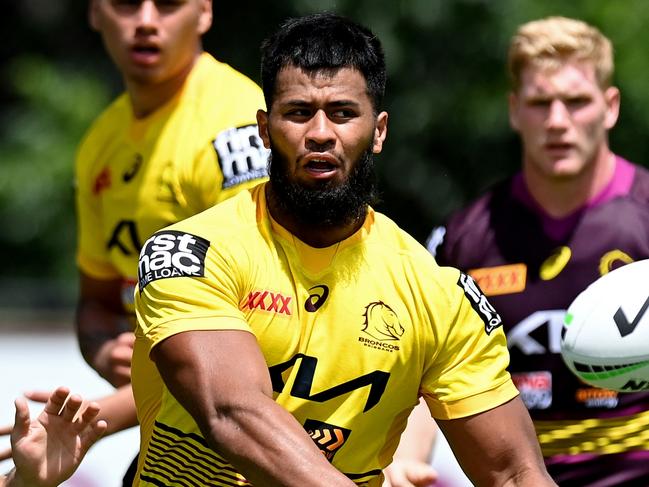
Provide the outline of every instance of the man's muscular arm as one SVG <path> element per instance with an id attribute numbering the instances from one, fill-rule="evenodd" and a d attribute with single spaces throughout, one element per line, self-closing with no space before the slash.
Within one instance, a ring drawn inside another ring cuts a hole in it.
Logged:
<path id="1" fill-rule="evenodd" d="M 271 382 L 267 366 L 255 337 L 250 332 L 234 330 L 215 331 L 188 331 L 169 337 L 154 348 L 151 355 L 159 370 L 165 383 L 174 396 L 194 418 L 211 447 L 225 457 L 254 485 L 294 487 L 310 486 L 315 487 L 355 486 L 352 482 L 329 463 L 297 420 L 273 400 Z"/>
<path id="2" fill-rule="evenodd" d="M 502 486 L 510 487 L 525 486 L 539 487 L 556 485 L 546 471 L 538 442 L 530 416 L 519 396 L 490 410 L 472 416 L 451 420 L 437 420 L 438 425 L 448 441 L 463 470 L 475 485 Z"/>
<path id="3" fill-rule="evenodd" d="M 87 363 L 115 387 L 130 383 L 130 369 L 132 350 L 134 338 L 132 330 L 132 325 L 123 307 L 121 300 L 122 281 L 118 279 L 105 280 L 95 279 L 81 272 L 80 285 L 80 294 L 76 316 L 76 327 L 79 344 L 82 354 Z"/>

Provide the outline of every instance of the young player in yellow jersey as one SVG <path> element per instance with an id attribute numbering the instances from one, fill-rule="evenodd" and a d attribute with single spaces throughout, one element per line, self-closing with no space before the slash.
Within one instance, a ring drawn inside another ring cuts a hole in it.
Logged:
<path id="1" fill-rule="evenodd" d="M 116 387 L 128 383 L 132 336 L 132 296 L 140 246 L 155 230 L 201 211 L 247 187 L 256 184 L 266 176 L 266 152 L 258 136 L 254 114 L 264 103 L 260 88 L 245 76 L 201 51 L 200 37 L 211 25 L 212 5 L 210 0 L 185 0 L 176 2 L 92 0 L 90 4 L 91 25 L 101 34 L 108 51 L 124 78 L 126 90 L 93 124 L 80 146 L 76 163 L 77 205 L 79 227 L 78 260 L 81 276 L 81 290 L 77 318 L 80 347 L 89 364 Z"/>
<path id="2" fill-rule="evenodd" d="M 544 468 L 532 424 L 506 369 L 508 357 L 501 319 L 469 277 L 452 268 L 439 267 L 427 251 L 391 221 L 368 206 L 376 198 L 372 157 L 381 152 L 387 131 L 387 113 L 380 110 L 385 83 L 385 62 L 379 39 L 365 28 L 333 14 L 318 14 L 288 21 L 263 44 L 262 75 L 267 112 L 259 110 L 257 118 L 263 142 L 271 151 L 270 181 L 189 219 L 157 232 L 144 244 L 139 261 L 136 306 L 138 321 L 133 360 L 133 385 L 141 426 L 141 451 L 135 486 L 219 485 L 296 486 L 380 486 L 412 408 L 422 396 L 469 475 L 477 485 L 553 485 Z"/>
<path id="3" fill-rule="evenodd" d="M 122 76 L 126 89 L 97 119 L 81 142 L 76 163 L 76 178 L 78 225 L 78 264 L 80 271 L 80 292 L 76 321 L 80 347 L 86 361 L 111 384 L 123 387 L 117 396 L 102 401 L 103 415 L 109 419 L 110 432 L 136 424 L 135 410 L 129 386 L 134 320 L 132 301 L 139 250 L 144 241 L 156 230 L 201 211 L 265 179 L 267 154 L 257 133 L 255 112 L 265 104 L 260 88 L 248 78 L 202 51 L 201 36 L 212 26 L 212 0 L 89 0 L 91 26 L 100 33 L 108 52 Z"/>

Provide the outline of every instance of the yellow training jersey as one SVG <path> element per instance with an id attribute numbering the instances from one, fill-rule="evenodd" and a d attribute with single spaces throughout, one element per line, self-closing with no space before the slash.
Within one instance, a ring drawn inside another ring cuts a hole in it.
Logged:
<path id="1" fill-rule="evenodd" d="M 272 220 L 267 211 L 262 184 L 196 216 L 157 233 L 145 243 L 140 258 L 136 308 L 138 319 L 132 373 L 132 379 L 141 427 L 141 449 L 137 486 L 226 485 L 249 485 L 219 453 L 210 449 L 192 418 L 165 387 L 149 355 L 152 348 L 170 336 L 184 331 L 238 329 L 254 333 L 269 367 L 275 399 L 298 420 L 333 465 L 359 485 L 381 486 L 383 468 L 390 463 L 410 412 L 423 394 L 434 418 L 451 419 L 483 412 L 507 401 L 518 394 L 507 373 L 508 355 L 499 317 L 470 278 L 452 268 L 438 266 L 428 252 L 384 215 L 370 211 L 362 228 L 346 240 L 327 248 L 313 248 L 302 242 Z"/>
<path id="2" fill-rule="evenodd" d="M 264 106 L 262 91 L 255 83 L 226 64 L 217 61 L 207 53 L 202 53 L 180 92 L 162 107 L 144 119 L 135 119 L 127 94 L 120 95 L 95 122 L 80 145 L 76 163 L 78 231 L 77 263 L 84 273 L 98 279 L 122 278 L 126 282 L 124 298 L 127 309 L 131 306 L 139 252 L 142 244 L 153 232 L 205 209 L 262 180 L 267 174 L 266 165 L 267 153 L 257 132 L 256 111 Z"/>

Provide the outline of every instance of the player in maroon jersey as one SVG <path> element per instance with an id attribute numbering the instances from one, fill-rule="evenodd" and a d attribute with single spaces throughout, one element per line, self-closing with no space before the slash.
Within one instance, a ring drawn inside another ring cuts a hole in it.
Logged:
<path id="1" fill-rule="evenodd" d="M 611 85 L 613 62 L 611 42 L 593 27 L 577 20 L 555 17 L 523 24 L 512 39 L 509 55 L 509 69 L 512 81 L 509 103 L 510 122 L 522 141 L 522 170 L 450 217 L 445 226 L 434 229 L 427 244 L 441 265 L 452 265 L 470 272 L 503 318 L 511 356 L 510 371 L 532 416 L 549 472 L 561 486 L 592 486 L 649 485 L 649 392 L 631 391 L 621 393 L 595 388 L 580 382 L 565 366 L 560 355 L 560 341 L 564 312 L 572 301 L 587 285 L 618 266 L 649 257 L 649 173 L 610 151 L 607 134 L 617 121 L 620 101 L 619 89 Z"/>

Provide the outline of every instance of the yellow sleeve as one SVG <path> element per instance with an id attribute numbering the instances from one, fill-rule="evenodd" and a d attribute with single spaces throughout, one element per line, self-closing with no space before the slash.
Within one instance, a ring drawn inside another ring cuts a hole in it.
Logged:
<path id="1" fill-rule="evenodd" d="M 253 187 L 267 179 L 267 151 L 258 135 L 257 125 L 247 125 L 240 127 L 231 127 L 221 132 L 208 144 L 198 150 L 194 162 L 193 169 L 184 175 L 183 182 L 183 193 L 186 197 L 188 206 L 193 213 L 199 212 L 231 197 L 241 191 Z"/>
<path id="2" fill-rule="evenodd" d="M 192 158 L 192 164 L 186 165 L 181 184 L 190 209 L 195 212 L 204 210 L 266 180 L 268 152 L 259 135 L 256 120 L 257 111 L 265 106 L 262 90 L 254 82 L 229 67 L 221 66 L 224 70 L 218 79 L 219 90 L 210 89 L 205 91 L 198 109 L 207 108 L 192 117 L 193 131 L 199 141 Z"/>
<path id="3" fill-rule="evenodd" d="M 423 394 L 434 418 L 449 419 L 468 416 L 491 409 L 515 397 L 518 393 L 506 369 L 509 363 L 509 355 L 500 317 L 470 277 L 452 268 L 440 268 L 448 277 L 445 290 L 447 305 L 434 316 L 434 320 L 447 323 L 435 329 L 442 330 L 438 336 L 437 355 L 425 373 L 422 383 Z"/>
<path id="4" fill-rule="evenodd" d="M 144 337 L 149 351 L 162 340 L 180 332 L 202 330 L 235 330 L 252 331 L 239 307 L 239 285 L 229 263 L 237 262 L 234 257 L 226 257 L 211 247 L 209 241 L 199 236 L 170 228 L 158 232 L 146 242 L 142 250 L 138 267 L 138 285 L 135 298 L 138 336 Z"/>
<path id="5" fill-rule="evenodd" d="M 96 175 L 93 182 L 93 157 L 91 148 L 94 144 L 90 138 L 86 138 L 82 143 L 78 152 L 75 165 L 75 200 L 77 220 L 77 263 L 81 271 L 90 276 L 97 279 L 109 279 L 121 277 L 110 261 L 105 243 L 102 239 L 103 233 L 101 228 L 102 216 L 99 193 L 103 185 L 110 184 L 110 174 L 107 170 Z"/>

